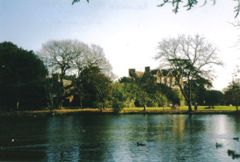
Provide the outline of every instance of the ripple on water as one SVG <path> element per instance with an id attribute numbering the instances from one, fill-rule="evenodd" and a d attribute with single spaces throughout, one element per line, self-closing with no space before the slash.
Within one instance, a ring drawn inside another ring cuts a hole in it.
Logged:
<path id="1" fill-rule="evenodd" d="M 227 155 L 227 149 L 236 150 L 240 150 L 240 142 L 232 138 L 240 136 L 239 116 L 223 115 L 198 115 L 190 117 L 186 115 L 137 115 L 81 115 L 65 116 L 50 118 L 26 119 L 17 119 L 9 121 L 0 121 L 0 161 L 4 161 L 8 160 L 13 161 L 85 161 L 107 162 L 110 161 L 142 161 L 140 162 L 159 161 L 166 162 L 170 161 L 207 162 L 218 161 L 222 162 L 229 161 L 238 161 L 238 159 L 233 159 Z M 224 145 L 220 148 L 216 148 L 216 143 L 220 143 Z M 137 146 L 137 142 L 144 144 L 143 146 Z M 13 137 L 15 142 L 10 142 Z"/>

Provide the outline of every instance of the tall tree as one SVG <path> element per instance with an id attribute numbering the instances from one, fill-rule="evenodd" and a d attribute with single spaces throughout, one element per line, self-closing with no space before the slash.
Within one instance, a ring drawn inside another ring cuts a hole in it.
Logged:
<path id="1" fill-rule="evenodd" d="M 240 80 L 233 80 L 228 86 L 225 90 L 224 93 L 224 97 L 226 104 L 230 104 L 236 106 L 236 110 L 238 111 L 238 108 L 240 104 Z"/>
<path id="2" fill-rule="evenodd" d="M 38 108 L 46 105 L 46 100 L 45 87 L 44 89 L 45 83 L 45 78 L 47 74 L 47 70 L 44 65 L 42 61 L 32 51 L 28 51 L 18 47 L 14 44 L 10 42 L 4 42 L 0 44 L 0 108 L 7 110 L 12 109 L 17 110 L 15 109 L 32 108 Z"/>
<path id="3" fill-rule="evenodd" d="M 223 102 L 224 96 L 222 92 L 217 90 L 207 90 L 205 93 L 205 105 L 207 105 L 210 109 L 210 107 L 214 108 L 215 105 L 221 105 Z"/>
<path id="4" fill-rule="evenodd" d="M 58 40 L 60 41 L 52 40 L 54 41 L 49 41 L 43 44 L 39 54 L 43 59 L 48 68 L 52 75 L 53 74 L 59 74 L 59 78 L 58 79 L 60 83 L 60 89 L 58 94 L 59 98 L 59 105 L 56 107 L 61 107 L 63 103 L 66 91 L 64 87 L 64 81 L 63 81 L 67 74 L 68 73 L 74 73 L 76 70 L 81 68 L 81 61 L 83 56 L 86 51 L 86 45 L 83 43 L 79 41 L 75 40 Z"/>
<path id="5" fill-rule="evenodd" d="M 188 105 L 189 111 L 192 111 L 192 85 L 191 83 L 199 78 L 212 78 L 212 65 L 221 65 L 221 62 L 217 56 L 216 49 L 213 45 L 205 40 L 206 39 L 197 35 L 193 36 L 195 37 L 181 35 L 176 38 L 163 39 L 159 44 L 158 49 L 159 47 L 159 53 L 156 55 L 156 59 L 159 60 L 161 66 L 165 66 L 165 68 L 171 69 L 175 77 L 178 86 Z"/>
<path id="6" fill-rule="evenodd" d="M 62 40 L 56 41 L 58 40 L 52 40 L 54 41 L 49 41 L 45 43 L 42 45 L 42 49 L 39 51 L 39 55 L 44 59 L 45 63 L 49 69 L 51 73 L 58 73 L 59 75 L 60 82 L 62 83 L 65 75 L 68 72 L 74 67 L 74 60 L 78 57 L 80 57 L 82 50 L 79 46 L 80 42 L 79 42 L 75 40 Z"/>
<path id="7" fill-rule="evenodd" d="M 208 90 L 206 90 L 212 87 L 212 84 L 210 80 L 200 77 L 199 78 L 191 82 L 192 88 L 192 95 L 193 101 L 195 105 L 205 105 L 206 103 L 206 98 L 208 97 L 206 97 Z"/>
<path id="8" fill-rule="evenodd" d="M 52 73 L 58 73 L 59 75 L 59 81 L 61 86 L 59 87 L 60 89 L 61 95 L 59 96 L 60 98 L 59 107 L 61 107 L 63 103 L 65 94 L 64 85 L 63 80 L 66 75 L 66 74 L 74 65 L 74 59 L 78 56 L 76 52 L 76 48 L 73 48 L 78 45 L 78 41 L 68 40 L 62 40 L 58 41 L 52 40 L 54 41 L 49 41 L 43 44 L 41 49 L 40 54 L 44 59 L 46 64 L 49 68 Z"/>
<path id="9" fill-rule="evenodd" d="M 66 89 L 64 84 L 64 80 L 68 75 L 73 74 L 77 76 L 77 79 L 81 75 L 82 71 L 90 67 L 98 67 L 101 72 L 107 76 L 111 77 L 113 76 L 111 64 L 109 62 L 106 58 L 102 48 L 100 46 L 94 45 L 89 46 L 86 44 L 77 40 L 61 40 L 57 41 L 55 40 L 53 41 L 49 41 L 43 44 L 39 54 L 43 59 L 45 63 L 48 67 L 51 74 L 58 74 L 59 76 L 58 81 L 59 79 L 60 84 L 58 92 L 59 100 L 60 101 L 58 107 L 61 107 L 66 96 Z M 80 90 L 75 91 L 80 93 L 81 87 L 77 81 L 71 80 L 79 86 L 74 87 Z"/>
<path id="10" fill-rule="evenodd" d="M 112 79 L 114 78 L 114 74 L 112 72 L 112 67 L 111 65 L 105 56 L 105 54 L 103 50 L 100 46 L 96 45 L 87 46 L 89 45 L 83 43 L 79 43 L 78 48 L 75 49 L 77 56 L 74 60 L 74 67 L 77 72 L 77 77 L 75 81 L 75 91 L 78 97 L 81 107 L 82 107 L 83 100 L 83 96 L 86 95 L 83 91 L 84 88 L 82 82 L 81 84 L 82 79 L 84 79 L 86 72 L 87 71 L 96 70 L 98 69 L 102 76 L 101 75 L 99 79 L 105 79 L 107 78 Z M 109 81 L 105 80 L 107 81 L 106 83 Z"/>
<path id="11" fill-rule="evenodd" d="M 99 67 L 100 71 L 107 76 L 111 78 L 114 78 L 114 74 L 112 72 L 112 67 L 111 65 L 105 56 L 105 54 L 103 50 L 104 49 L 99 46 L 94 44 L 90 45 L 92 46 L 85 47 L 85 53 L 84 51 L 82 57 L 81 61 L 82 61 L 81 63 L 83 67 L 86 66 L 86 67 L 95 66 Z"/>
<path id="12" fill-rule="evenodd" d="M 77 91 L 78 98 L 82 100 L 83 101 L 79 101 L 82 102 L 83 107 L 97 107 L 102 109 L 106 107 L 107 106 L 107 102 L 110 98 L 111 88 L 111 81 L 109 77 L 102 73 L 99 67 L 95 66 L 88 66 L 83 69 L 80 74 L 77 81 L 79 87 Z"/>
<path id="13" fill-rule="evenodd" d="M 76 56 L 73 60 L 73 65 L 72 67 L 76 73 L 77 76 L 79 76 L 84 67 L 87 66 L 87 62 L 86 59 L 90 53 L 90 49 L 88 45 L 82 42 L 78 41 L 77 45 L 76 45 L 72 47 Z"/>

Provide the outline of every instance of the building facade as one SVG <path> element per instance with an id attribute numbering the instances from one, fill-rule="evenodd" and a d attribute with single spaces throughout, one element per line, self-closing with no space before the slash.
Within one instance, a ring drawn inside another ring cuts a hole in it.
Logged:
<path id="1" fill-rule="evenodd" d="M 165 69 L 159 70 L 161 69 L 153 69 L 152 71 L 148 65 L 146 68 L 145 66 L 145 70 L 144 72 L 140 71 L 136 71 L 135 69 L 129 69 L 129 77 L 133 78 L 136 77 L 140 78 L 144 76 L 145 75 L 151 75 L 154 79 L 155 83 L 162 84 L 163 84 L 169 87 L 174 88 L 178 88 L 178 85 L 176 79 L 173 75 L 170 70 Z M 181 79 L 180 84 L 182 84 L 182 80 Z"/>

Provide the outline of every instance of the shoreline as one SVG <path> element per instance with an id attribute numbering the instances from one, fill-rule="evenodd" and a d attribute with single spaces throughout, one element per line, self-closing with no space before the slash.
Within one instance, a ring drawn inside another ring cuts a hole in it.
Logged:
<path id="1" fill-rule="evenodd" d="M 134 114 L 185 114 L 200 115 L 223 114 L 240 115 L 240 111 L 232 110 L 216 110 L 212 109 L 204 110 L 193 110 L 190 114 L 187 110 L 171 109 L 167 109 L 165 110 L 160 108 L 156 109 L 149 108 L 145 111 L 141 108 L 125 108 L 123 109 L 119 112 L 114 112 L 112 109 L 108 108 L 102 110 L 94 108 L 85 108 L 79 109 L 81 108 L 76 109 L 65 108 L 61 109 L 57 109 L 51 110 L 47 109 L 43 110 L 28 110 L 20 111 L 2 112 L 0 113 L 0 117 L 37 117 L 54 116 L 80 114 L 113 114 L 117 115 Z"/>

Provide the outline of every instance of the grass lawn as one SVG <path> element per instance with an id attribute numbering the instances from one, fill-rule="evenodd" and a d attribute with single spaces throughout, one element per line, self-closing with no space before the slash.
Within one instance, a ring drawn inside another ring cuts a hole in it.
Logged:
<path id="1" fill-rule="evenodd" d="M 197 111 L 194 111 L 194 105 L 192 108 L 194 112 L 229 112 L 236 111 L 236 107 L 234 106 L 215 106 L 212 110 L 212 108 L 210 109 L 205 106 L 198 106 Z M 174 109 L 170 107 L 148 107 L 146 108 L 146 112 L 163 112 L 161 113 L 168 112 L 183 112 L 188 111 L 188 107 L 186 106 L 181 106 L 175 109 Z M 121 111 L 121 113 L 132 113 L 143 112 L 144 110 L 144 108 L 142 107 L 136 107 L 134 108 L 123 108 Z"/>
<path id="2" fill-rule="evenodd" d="M 50 109 L 38 110 L 18 111 L 8 112 L 4 112 L 0 113 L 0 117 L 29 116 L 37 117 L 38 116 L 58 115 L 63 114 L 87 113 L 110 114 L 114 112 L 111 108 L 107 108 L 102 110 L 95 108 L 61 108 L 63 109 L 48 110 Z M 188 106 L 182 106 L 174 109 L 170 107 L 147 107 L 145 112 L 143 107 L 124 108 L 118 113 L 123 114 L 142 114 L 146 113 L 167 114 L 186 114 L 188 110 Z M 214 109 L 209 109 L 205 107 L 207 106 L 198 106 L 198 110 L 196 111 L 195 111 L 193 106 L 193 114 L 240 114 L 240 111 L 236 112 L 236 108 L 233 106 L 215 106 Z"/>

